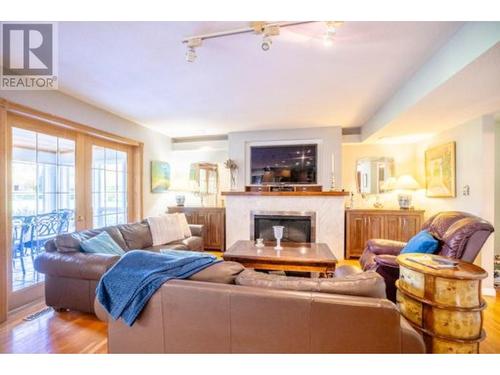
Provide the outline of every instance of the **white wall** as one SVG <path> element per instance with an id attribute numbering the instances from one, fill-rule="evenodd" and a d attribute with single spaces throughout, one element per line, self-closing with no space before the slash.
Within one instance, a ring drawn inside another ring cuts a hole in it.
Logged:
<path id="1" fill-rule="evenodd" d="M 425 187 L 425 150 L 435 146 L 454 141 L 456 144 L 456 187 L 457 193 L 455 198 L 429 198 L 425 197 L 425 191 L 419 192 L 416 197 L 416 202 L 426 209 L 426 216 L 430 216 L 438 212 L 451 209 L 468 212 L 477 215 L 481 215 L 482 211 L 481 203 L 484 197 L 483 191 L 484 177 L 487 172 L 484 170 L 483 161 L 483 155 L 486 150 L 483 140 L 483 135 L 484 131 L 483 126 L 484 118 L 481 117 L 470 121 L 437 135 L 429 140 L 418 144 L 416 150 L 416 177 L 422 187 Z M 470 195 L 467 196 L 463 195 L 463 189 L 467 184 L 470 188 Z M 489 173 L 493 173 L 492 169 Z"/>
<path id="2" fill-rule="evenodd" d="M 495 225 L 495 163 L 495 141 L 495 133 L 493 117 L 489 115 L 485 115 L 462 124 L 439 134 L 426 142 L 419 143 L 416 152 L 417 178 L 423 185 L 425 181 L 425 150 L 431 147 L 452 141 L 456 142 L 456 185 L 457 193 L 455 198 L 426 198 L 424 190 L 419 191 L 415 199 L 416 205 L 426 210 L 427 217 L 441 211 L 450 210 L 464 211 L 477 215 Z M 495 294 L 493 282 L 494 252 L 495 233 L 487 240 L 475 262 L 488 272 L 488 278 L 483 281 L 483 292 L 491 295 Z M 463 189 L 467 184 L 470 188 L 470 195 L 464 195 Z"/>
<path id="3" fill-rule="evenodd" d="M 155 160 L 169 161 L 170 153 L 170 138 L 164 135 L 141 126 L 137 124 L 57 91 L 2 91 L 0 96 L 10 101 L 71 120 L 105 131 L 136 140 L 144 143 L 144 196 L 143 200 L 145 217 L 164 211 L 167 204 L 167 194 L 151 194 L 150 181 L 150 161 Z"/>
<path id="4" fill-rule="evenodd" d="M 412 174 L 423 188 L 414 193 L 414 206 L 419 209 L 424 209 L 426 219 L 437 212 L 454 210 L 469 212 L 490 221 L 496 228 L 500 228 L 500 124 L 495 124 L 493 116 L 485 115 L 462 124 L 439 134 L 427 140 L 415 144 L 395 145 L 379 145 L 373 144 L 343 145 L 343 187 L 349 191 L 355 191 L 355 164 L 357 159 L 368 156 L 391 157 L 395 159 L 395 175 Z M 425 196 L 425 149 L 452 141 L 456 142 L 456 183 L 457 195 L 453 198 L 429 198 Z M 493 286 L 493 263 L 495 243 L 500 246 L 500 236 L 491 235 L 475 262 L 488 272 L 489 276 L 483 283 L 484 291 L 488 293 L 494 293 Z M 396 193 L 379 194 L 379 196 L 385 208 L 397 207 Z M 376 197 L 372 195 L 364 199 L 358 197 L 355 201 L 355 207 L 371 207 Z M 463 195 L 463 189 L 467 184 L 470 188 L 470 195 Z"/>
<path id="5" fill-rule="evenodd" d="M 253 142 L 294 141 L 319 141 L 318 184 L 322 185 L 324 190 L 328 190 L 331 185 L 332 159 L 332 154 L 335 154 L 335 175 L 337 186 L 341 186 L 341 139 L 342 141 L 341 127 L 322 127 L 320 128 L 296 129 L 243 132 L 234 132 L 228 134 L 229 151 L 229 157 L 235 161 L 239 168 L 237 176 L 237 189 L 243 190 L 246 184 L 246 179 L 248 172 L 246 169 L 247 154 L 247 145 Z"/>

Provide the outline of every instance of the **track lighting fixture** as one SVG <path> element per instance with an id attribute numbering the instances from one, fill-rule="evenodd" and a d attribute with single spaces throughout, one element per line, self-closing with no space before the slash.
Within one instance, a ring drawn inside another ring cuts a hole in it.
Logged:
<path id="1" fill-rule="evenodd" d="M 280 35 L 280 29 L 282 28 L 317 22 L 317 21 L 280 22 L 268 23 L 261 21 L 255 21 L 257 22 L 252 22 L 246 27 L 224 31 L 200 35 L 189 37 L 182 40 L 182 43 L 186 44 L 187 48 L 185 56 L 187 62 L 193 62 L 197 59 L 196 48 L 201 46 L 203 40 L 232 36 L 242 34 L 251 33 L 259 35 L 262 35 L 261 49 L 264 51 L 270 50 L 273 41 L 272 37 Z M 332 44 L 338 28 L 342 26 L 343 22 L 337 21 L 326 21 L 326 30 L 323 36 L 323 43 L 327 46 Z"/>
<path id="2" fill-rule="evenodd" d="M 188 50 L 186 52 L 186 56 L 185 54 L 186 61 L 191 63 L 195 61 L 197 57 L 196 51 L 195 48 L 200 47 L 202 43 L 202 39 L 200 38 L 192 38 L 187 41 L 187 46 Z"/>

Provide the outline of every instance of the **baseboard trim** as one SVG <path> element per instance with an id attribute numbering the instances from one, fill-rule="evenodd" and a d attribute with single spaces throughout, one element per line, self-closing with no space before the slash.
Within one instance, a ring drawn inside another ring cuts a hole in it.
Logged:
<path id="1" fill-rule="evenodd" d="M 486 288 L 482 288 L 482 294 L 488 296 L 496 296 L 496 290 L 495 288 L 491 288 L 485 287 Z"/>

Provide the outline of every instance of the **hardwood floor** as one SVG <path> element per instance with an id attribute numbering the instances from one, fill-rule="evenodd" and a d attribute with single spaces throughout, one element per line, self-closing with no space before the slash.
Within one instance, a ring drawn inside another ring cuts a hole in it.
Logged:
<path id="1" fill-rule="evenodd" d="M 13 313 L 9 316 L 7 321 L 0 325 L 0 353 L 107 353 L 106 323 L 100 321 L 93 315 L 75 312 L 60 312 L 50 311 L 31 321 L 24 321 L 23 318 L 45 308 L 45 304 L 40 301 Z"/>
<path id="2" fill-rule="evenodd" d="M 51 311 L 42 315 L 33 321 L 23 321 L 23 318 L 46 307 L 43 302 L 38 302 L 11 314 L 6 322 L 0 325 L 0 353 L 107 353 L 106 324 L 100 321 L 93 315 L 74 312 L 58 312 Z M 481 342 L 480 349 L 481 353 L 500 353 L 500 293 L 495 297 L 485 297 L 488 306 L 484 313 L 484 325 L 487 335 L 485 341 Z"/>

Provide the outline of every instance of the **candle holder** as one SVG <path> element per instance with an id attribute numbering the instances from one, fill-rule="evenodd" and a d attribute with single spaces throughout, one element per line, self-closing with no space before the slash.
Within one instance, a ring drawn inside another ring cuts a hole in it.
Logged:
<path id="1" fill-rule="evenodd" d="M 275 245 L 275 250 L 280 250 L 282 249 L 281 244 L 281 240 L 283 237 L 284 226 L 273 226 L 274 235 L 277 242 L 276 247 Z"/>

